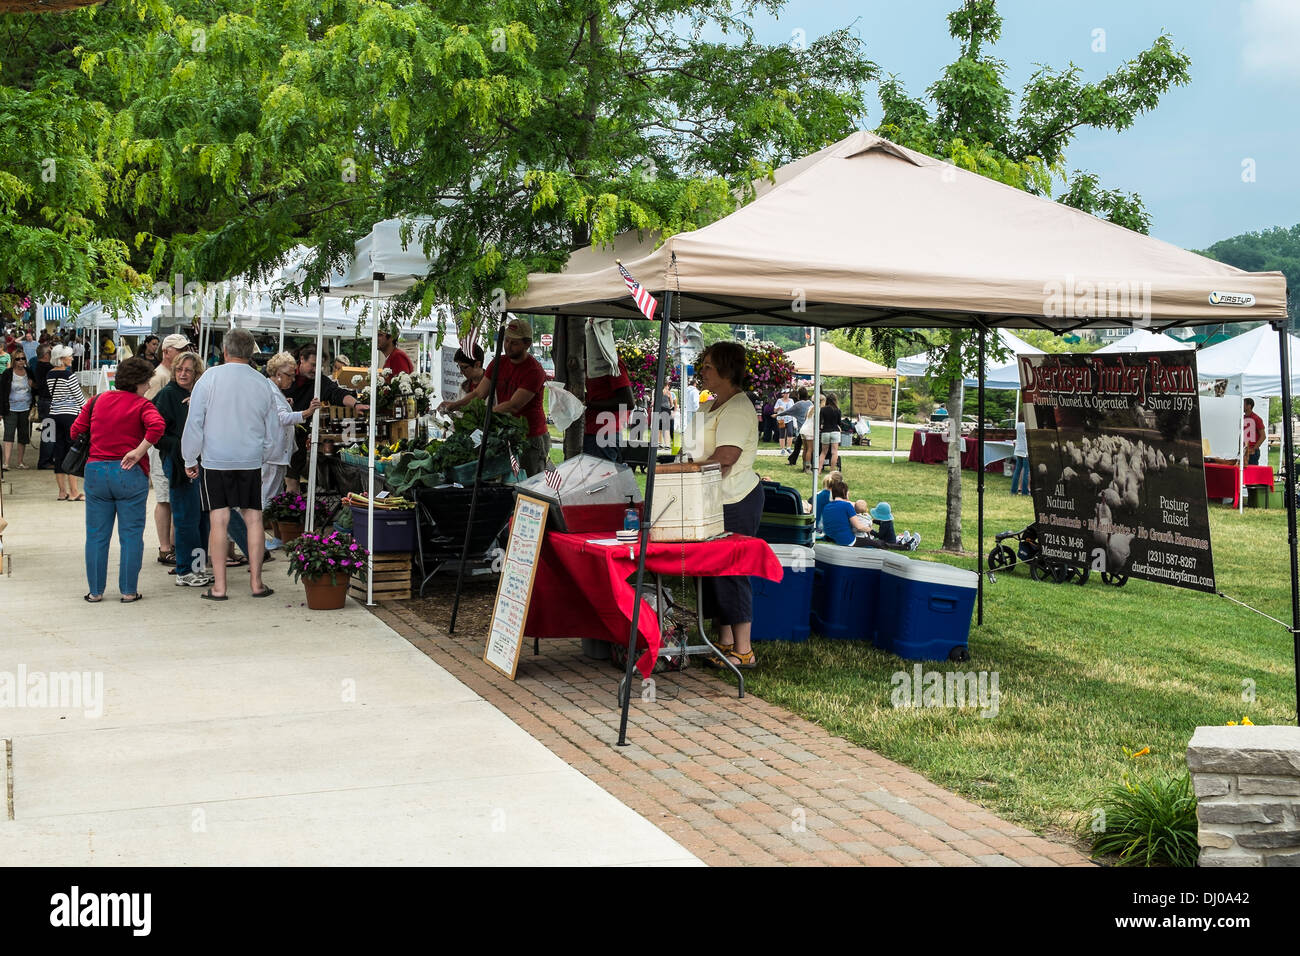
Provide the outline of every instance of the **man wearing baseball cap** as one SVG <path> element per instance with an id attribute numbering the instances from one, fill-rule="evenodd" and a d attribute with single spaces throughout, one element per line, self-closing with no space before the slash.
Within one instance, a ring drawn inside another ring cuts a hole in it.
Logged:
<path id="1" fill-rule="evenodd" d="M 407 353 L 397 346 L 397 340 L 399 333 L 395 326 L 381 325 L 377 333 L 378 348 L 385 358 L 381 368 L 389 369 L 395 375 L 401 373 L 414 374 L 414 367 Z"/>
<path id="2" fill-rule="evenodd" d="M 547 377 L 544 368 L 529 353 L 532 341 L 532 330 L 528 320 L 511 316 L 505 326 L 503 352 L 506 362 L 501 366 L 496 391 L 496 404 L 492 407 L 493 414 L 513 414 L 525 419 L 528 425 L 528 440 L 518 456 L 525 471 L 530 477 L 544 470 L 550 454 L 550 440 L 542 404 L 543 387 Z M 482 378 L 474 389 L 459 399 L 442 403 L 441 410 L 452 411 L 461 408 L 476 398 L 487 399 L 494 370 L 497 364 L 495 359 L 487 368 Z"/>
<path id="3" fill-rule="evenodd" d="M 170 500 L 170 487 L 158 450 L 149 448 L 150 476 L 155 498 L 154 521 L 159 544 L 157 561 L 162 564 L 174 564 L 174 555 Z M 150 380 L 145 397 L 150 401 L 172 380 L 171 368 L 175 357 L 188 349 L 190 344 L 189 339 L 181 334 L 170 334 L 162 341 L 159 364 Z"/>

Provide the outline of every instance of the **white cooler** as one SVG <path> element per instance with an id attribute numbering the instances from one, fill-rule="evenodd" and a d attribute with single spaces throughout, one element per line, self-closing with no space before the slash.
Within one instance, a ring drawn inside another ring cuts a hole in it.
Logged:
<path id="1" fill-rule="evenodd" d="M 718 464 L 670 463 L 656 466 L 652 508 L 654 512 L 649 537 L 652 542 L 702 541 L 719 535 L 724 531 L 721 486 L 721 468 Z"/>

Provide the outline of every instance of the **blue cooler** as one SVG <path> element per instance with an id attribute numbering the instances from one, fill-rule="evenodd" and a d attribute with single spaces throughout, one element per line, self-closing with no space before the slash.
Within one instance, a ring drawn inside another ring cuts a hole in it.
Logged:
<path id="1" fill-rule="evenodd" d="M 899 553 L 882 549 L 847 547 L 828 542 L 818 542 L 815 547 L 816 571 L 814 584 L 812 625 L 817 633 L 827 638 L 869 640 L 879 644 L 878 626 L 882 623 L 888 625 L 892 619 L 882 615 L 880 596 L 881 575 L 884 567 L 909 563 L 909 559 Z"/>
<path id="2" fill-rule="evenodd" d="M 977 591 L 978 576 L 973 572 L 943 564 L 914 559 L 906 563 L 889 565 L 883 569 L 880 585 L 880 611 L 892 624 L 889 640 L 879 642 L 880 647 L 908 660 L 929 660 L 968 659 L 968 634 Z"/>
<path id="3" fill-rule="evenodd" d="M 751 638 L 758 641 L 775 640 L 794 642 L 806 641 L 810 632 L 810 617 L 814 578 L 814 554 L 813 549 L 789 544 L 770 545 L 782 565 L 783 571 L 782 581 L 776 582 L 758 577 L 750 577 L 753 594 L 753 618 Z"/>

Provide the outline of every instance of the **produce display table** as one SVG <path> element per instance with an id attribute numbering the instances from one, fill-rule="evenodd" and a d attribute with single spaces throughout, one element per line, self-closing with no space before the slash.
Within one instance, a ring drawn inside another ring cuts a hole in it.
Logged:
<path id="1" fill-rule="evenodd" d="M 627 581 L 636 571 L 636 546 L 602 543 L 613 539 L 613 532 L 560 533 L 549 531 L 543 537 L 524 634 L 537 638 L 587 638 L 627 645 L 633 611 L 634 583 Z M 732 534 L 711 541 L 680 543 L 649 543 L 646 559 L 646 572 L 668 578 L 743 575 L 780 581 L 783 573 L 779 560 L 765 540 Z M 643 602 L 638 622 L 639 634 L 647 649 L 637 662 L 642 675 L 649 678 L 662 641 L 658 617 L 648 603 Z"/>
<path id="2" fill-rule="evenodd" d="M 948 455 L 948 445 L 945 433 L 918 430 L 913 433 L 912 444 L 908 461 L 924 463 L 946 463 Z M 977 460 L 979 451 L 978 441 L 972 437 L 962 437 L 961 468 L 972 470 L 978 470 Z M 1001 461 L 1006 455 L 990 458 L 990 445 L 995 445 L 994 452 L 1000 451 L 1004 443 L 993 443 L 986 439 L 985 446 L 985 462 L 986 470 L 996 470 L 996 463 Z"/>
<path id="3" fill-rule="evenodd" d="M 1261 486 L 1271 492 L 1274 488 L 1274 476 L 1270 466 L 1262 465 L 1245 465 L 1244 482 L 1239 479 L 1241 469 L 1236 465 L 1204 462 L 1207 498 L 1212 500 L 1232 498 L 1232 507 L 1237 507 L 1240 502 L 1240 490 L 1243 483 L 1248 487 Z"/>

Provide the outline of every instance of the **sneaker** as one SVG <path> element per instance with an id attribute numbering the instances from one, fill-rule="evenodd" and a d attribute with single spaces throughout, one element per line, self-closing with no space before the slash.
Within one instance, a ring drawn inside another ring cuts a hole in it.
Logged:
<path id="1" fill-rule="evenodd" d="M 206 587 L 212 584 L 214 580 L 212 576 L 195 572 L 188 573 L 176 576 L 175 585 L 183 587 Z"/>
<path id="2" fill-rule="evenodd" d="M 278 537 L 272 537 L 267 541 L 266 548 L 269 551 L 281 548 L 283 543 Z"/>
<path id="3" fill-rule="evenodd" d="M 921 540 L 921 535 L 918 533 L 907 532 L 911 536 L 907 541 L 907 550 L 912 551 L 917 550 Z"/>

